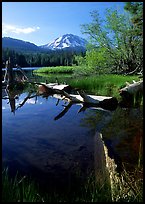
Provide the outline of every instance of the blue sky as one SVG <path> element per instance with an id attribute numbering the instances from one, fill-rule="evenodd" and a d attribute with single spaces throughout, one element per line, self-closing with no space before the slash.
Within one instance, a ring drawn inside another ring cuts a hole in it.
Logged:
<path id="1" fill-rule="evenodd" d="M 71 33 L 87 39 L 87 36 L 81 33 L 81 25 L 84 24 L 89 23 L 93 20 L 90 16 L 90 12 L 95 10 L 99 10 L 100 17 L 104 17 L 106 8 L 112 8 L 120 10 L 122 13 L 125 2 L 2 2 L 2 37 L 10 37 L 27 41 L 31 42 L 37 45 L 43 45 L 48 43 L 63 35 L 64 34 Z"/>

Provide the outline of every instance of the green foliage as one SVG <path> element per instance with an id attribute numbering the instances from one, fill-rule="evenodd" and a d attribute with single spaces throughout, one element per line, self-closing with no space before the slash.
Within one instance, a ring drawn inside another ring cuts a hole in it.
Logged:
<path id="1" fill-rule="evenodd" d="M 84 66 L 86 63 L 85 57 L 81 56 L 77 56 L 76 54 L 75 59 L 76 61 L 79 66 Z"/>
<path id="2" fill-rule="evenodd" d="M 107 52 L 106 48 L 101 47 L 103 48 L 99 48 L 93 49 L 91 50 L 86 52 L 86 60 L 88 68 L 88 71 L 93 73 L 102 74 L 108 73 L 111 70 L 108 67 L 107 60 L 106 55 L 107 57 Z"/>
<path id="3" fill-rule="evenodd" d="M 134 26 L 134 30 L 136 33 L 136 35 L 141 36 L 143 36 L 143 2 L 126 2 L 125 8 L 131 15 L 131 20 Z"/>
<path id="4" fill-rule="evenodd" d="M 88 75 L 88 69 L 86 65 L 87 64 L 81 64 L 80 62 L 80 65 L 76 66 L 75 65 L 71 66 L 64 66 L 48 67 L 44 67 L 33 71 L 35 75 L 36 74 L 41 74 L 42 77 L 42 73 L 44 74 L 48 74 L 46 75 L 51 74 L 74 74 L 75 76 Z M 80 58 L 82 57 L 77 57 Z"/>
<path id="5" fill-rule="evenodd" d="M 127 13 L 121 14 L 116 10 L 111 10 L 107 9 L 106 12 L 105 20 L 100 19 L 98 11 L 91 11 L 92 23 L 82 25 L 82 32 L 90 37 L 90 44 L 92 44 L 92 48 L 90 46 L 86 54 L 86 62 L 88 66 L 88 71 L 92 70 L 96 71 L 96 67 L 99 73 L 100 66 L 106 73 L 106 68 L 111 68 L 107 72 L 118 73 L 131 73 L 137 71 L 142 71 L 142 46 L 141 48 L 142 37 L 138 37 L 138 33 L 135 30 L 135 26 L 133 26 L 132 20 Z M 142 19 L 138 17 L 138 22 L 141 23 Z M 137 12 L 141 8 L 141 4 L 140 7 L 137 7 Z"/>
<path id="6" fill-rule="evenodd" d="M 76 68 L 74 73 L 77 75 L 84 75 L 82 76 L 88 75 L 88 69 L 90 71 L 89 69 L 88 68 L 86 61 L 86 56 L 82 57 L 84 56 L 75 56 L 75 59 L 77 63 L 78 67 Z M 92 72 L 89 73 L 90 74 Z"/>
<path id="7" fill-rule="evenodd" d="M 138 71 L 143 72 L 143 2 L 127 2 L 125 6 L 125 9 L 129 12 L 130 16 L 130 19 L 132 23 L 132 27 L 131 27 L 130 31 L 129 31 L 132 36 L 132 42 L 130 39 L 130 45 L 133 51 L 132 53 L 132 57 L 137 70 Z"/>
<path id="8" fill-rule="evenodd" d="M 20 53 L 17 53 L 13 50 L 11 50 L 7 48 L 6 49 L 2 49 L 2 59 L 3 65 L 1 66 L 5 67 L 5 65 L 6 61 L 10 58 L 9 57 L 11 58 L 11 63 L 14 65 L 19 64 L 19 66 L 27 67 L 28 65 L 28 64 L 24 55 Z"/>

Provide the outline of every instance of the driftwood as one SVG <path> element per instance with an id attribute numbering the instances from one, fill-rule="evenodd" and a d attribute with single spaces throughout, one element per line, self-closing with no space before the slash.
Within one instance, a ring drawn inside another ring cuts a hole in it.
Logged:
<path id="1" fill-rule="evenodd" d="M 122 96 L 122 101 L 120 103 L 121 105 L 126 106 L 133 106 L 134 104 L 138 106 L 139 105 L 140 105 L 142 97 L 143 97 L 143 80 L 141 80 L 137 82 L 133 80 L 133 83 L 131 84 L 127 82 L 126 81 L 126 86 L 123 88 L 119 90 L 120 94 L 121 98 Z"/>
<path id="2" fill-rule="evenodd" d="M 115 97 L 99 96 L 92 95 L 88 95 L 84 92 L 79 90 L 76 92 L 79 94 L 69 94 L 65 91 L 67 90 L 70 90 L 70 86 L 68 85 L 59 85 L 53 84 L 55 85 L 49 84 L 44 84 L 44 83 L 40 85 L 40 83 L 39 82 L 38 91 L 40 94 L 45 93 L 52 95 L 53 95 L 58 98 L 62 100 L 66 100 L 73 103 L 81 103 L 85 105 L 85 106 L 92 107 L 100 107 L 105 109 L 114 110 L 117 108 L 118 102 L 116 98 Z M 57 93 L 57 97 L 56 95 Z M 58 96 L 59 95 L 61 96 Z"/>
<path id="3" fill-rule="evenodd" d="M 17 80 L 19 79 L 14 79 L 13 69 L 13 65 L 12 65 L 10 57 L 9 58 L 6 62 L 5 71 L 4 80 L 2 80 L 2 88 L 6 88 L 7 86 L 7 89 L 13 89 L 14 85 L 15 85 L 20 82 L 29 81 L 29 80 L 22 68 L 20 66 L 16 65 L 16 68 L 20 70 L 20 71 L 23 75 L 22 79 L 20 80 L 21 79 Z"/>
<path id="4" fill-rule="evenodd" d="M 125 91 L 129 93 L 130 94 L 136 94 L 138 92 L 143 92 L 143 81 L 141 80 L 137 82 L 133 80 L 133 83 L 131 84 L 127 82 L 126 83 L 126 87 L 125 87 L 121 89 L 120 88 L 120 93 Z"/>
<path id="5" fill-rule="evenodd" d="M 34 84 L 37 84 L 38 86 L 38 90 L 36 94 L 37 95 L 32 95 L 29 93 L 27 97 L 16 107 L 15 104 L 15 99 L 17 96 L 17 94 L 13 94 L 13 90 L 12 92 L 10 91 L 6 87 L 6 89 L 8 92 L 7 97 L 5 96 L 4 95 L 3 99 L 9 99 L 9 102 L 13 104 L 11 107 L 12 112 L 20 108 L 25 104 L 28 99 L 36 97 L 36 101 L 37 100 L 37 96 L 41 96 L 40 95 L 47 98 L 48 97 L 52 97 L 50 96 L 57 98 L 56 106 L 57 105 L 58 105 L 60 100 L 65 100 L 67 103 L 67 105 L 63 105 L 64 107 L 64 109 L 53 119 L 56 120 L 57 120 L 64 116 L 66 114 L 73 104 L 81 104 L 81 107 L 78 112 L 79 113 L 86 110 L 87 108 L 91 107 L 96 108 L 100 108 L 108 110 L 114 110 L 117 108 L 118 102 L 116 98 L 112 97 L 102 96 L 88 95 L 82 91 L 78 90 L 77 91 L 78 94 L 71 94 L 67 93 L 72 89 L 69 85 L 63 85 L 65 84 L 59 85 L 56 83 L 52 83 L 48 84 L 37 82 L 31 82 Z M 26 83 L 31 83 L 30 81 Z"/>

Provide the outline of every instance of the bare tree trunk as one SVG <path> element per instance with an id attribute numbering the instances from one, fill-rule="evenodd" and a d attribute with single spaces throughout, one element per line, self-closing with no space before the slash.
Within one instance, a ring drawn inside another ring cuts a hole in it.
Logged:
<path id="1" fill-rule="evenodd" d="M 10 57 L 8 61 L 6 61 L 6 66 L 8 78 L 8 85 L 12 85 L 14 81 L 13 74 L 13 69 L 10 61 Z"/>

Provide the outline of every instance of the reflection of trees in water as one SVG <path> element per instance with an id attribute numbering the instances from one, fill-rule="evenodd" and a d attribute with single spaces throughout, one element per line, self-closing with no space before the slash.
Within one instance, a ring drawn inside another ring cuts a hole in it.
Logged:
<path id="1" fill-rule="evenodd" d="M 37 96 L 35 88 L 32 92 L 32 87 L 30 86 L 28 87 L 23 88 L 25 89 L 20 89 L 8 90 L 7 88 L 3 89 L 2 90 L 2 99 L 4 99 L 8 100 L 6 99 L 10 100 L 7 102 L 10 104 L 11 112 L 15 113 L 16 110 L 21 107 L 25 104 L 27 100 L 35 97 L 37 102 Z M 16 100 L 19 100 L 19 98 L 23 93 L 27 93 L 27 97 L 23 99 L 25 100 L 21 101 L 23 102 L 21 103 L 16 107 Z"/>
<path id="2" fill-rule="evenodd" d="M 137 164 L 138 163 L 139 155 L 139 151 L 141 139 L 143 135 L 143 113 L 142 108 L 134 109 L 123 109 L 119 108 L 113 113 L 112 118 L 112 120 L 108 123 L 107 127 L 104 128 L 102 132 L 103 136 L 104 136 L 104 140 L 106 140 L 110 139 L 112 141 L 112 145 L 114 149 L 118 154 L 121 158 L 122 162 L 133 164 Z"/>
<path id="3" fill-rule="evenodd" d="M 108 149 L 108 153 L 111 158 L 113 157 L 119 165 L 123 162 L 124 163 L 128 164 L 137 165 L 140 158 L 141 157 L 142 159 L 142 147 L 143 125 L 143 111 L 142 107 L 141 107 L 137 109 L 123 109 L 119 107 L 114 111 L 112 112 L 106 111 L 92 110 L 88 111 L 82 121 L 81 125 L 90 127 L 90 128 L 102 133 L 103 138 L 104 142 Z"/>
<path id="4" fill-rule="evenodd" d="M 99 132 L 101 132 L 103 127 L 109 122 L 107 121 L 110 121 L 112 113 L 112 112 L 105 110 L 101 109 L 97 108 L 99 109 L 88 109 L 86 112 L 84 117 L 82 118 L 81 123 L 80 125 L 83 126 L 88 127 L 93 130 Z"/>
<path id="5" fill-rule="evenodd" d="M 74 77 L 73 78 L 72 74 L 54 74 L 38 73 L 33 73 L 33 77 L 37 78 L 37 81 L 43 82 L 52 83 L 56 82 L 56 78 L 60 83 L 66 83 L 68 84 Z"/>

